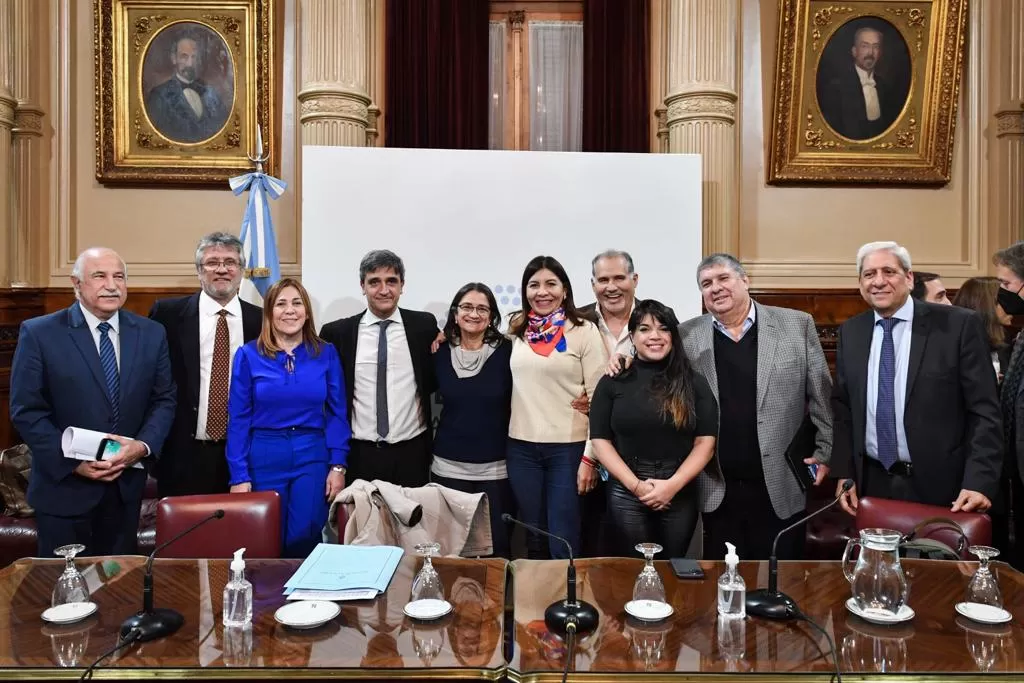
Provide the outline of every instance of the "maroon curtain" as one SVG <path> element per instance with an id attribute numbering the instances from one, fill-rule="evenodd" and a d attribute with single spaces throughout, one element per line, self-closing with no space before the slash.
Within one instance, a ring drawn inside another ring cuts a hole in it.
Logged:
<path id="1" fill-rule="evenodd" d="M 649 54 L 650 32 L 648 0 L 584 0 L 583 133 L 583 150 L 591 152 L 650 152 Z"/>
<path id="2" fill-rule="evenodd" d="M 484 149 L 488 147 L 489 2 L 481 0 L 388 0 L 386 7 L 386 82 L 385 120 L 386 146 L 391 147 Z"/>

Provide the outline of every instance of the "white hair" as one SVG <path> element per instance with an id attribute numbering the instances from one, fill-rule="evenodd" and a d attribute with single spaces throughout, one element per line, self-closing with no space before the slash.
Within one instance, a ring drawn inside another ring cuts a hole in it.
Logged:
<path id="1" fill-rule="evenodd" d="M 127 279 L 127 267 L 125 262 L 119 254 L 111 249 L 103 247 L 91 247 L 81 252 L 75 260 L 71 273 L 71 277 L 80 281 L 82 277 L 85 261 L 89 258 L 98 256 L 105 252 L 113 253 L 121 261 L 122 271 Z"/>
<path id="2" fill-rule="evenodd" d="M 856 258 L 856 263 L 858 276 L 860 276 L 864 259 L 869 255 L 879 251 L 887 251 L 894 255 L 900 263 L 904 271 L 909 272 L 912 270 L 912 266 L 910 254 L 906 248 L 893 241 L 878 241 L 865 244 L 859 248 Z"/>

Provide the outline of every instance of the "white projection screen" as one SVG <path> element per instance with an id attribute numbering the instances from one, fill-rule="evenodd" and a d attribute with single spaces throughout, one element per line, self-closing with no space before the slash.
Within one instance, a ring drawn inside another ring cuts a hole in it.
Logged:
<path id="1" fill-rule="evenodd" d="M 358 313 L 366 307 L 359 286 L 358 265 L 363 256 L 372 249 L 390 249 L 403 258 L 407 273 L 400 307 L 431 311 L 443 321 L 454 293 L 467 282 L 480 281 L 492 287 L 504 315 L 519 309 L 521 276 L 528 261 L 539 254 L 555 256 L 569 273 L 577 306 L 594 301 L 590 283 L 591 258 L 605 249 L 622 249 L 632 254 L 639 277 L 638 298 L 655 298 L 673 307 L 681 321 L 701 312 L 694 270 L 701 257 L 701 164 L 699 155 L 436 150 L 307 146 L 302 149 L 302 278 L 312 297 L 317 330 L 328 321 Z"/>

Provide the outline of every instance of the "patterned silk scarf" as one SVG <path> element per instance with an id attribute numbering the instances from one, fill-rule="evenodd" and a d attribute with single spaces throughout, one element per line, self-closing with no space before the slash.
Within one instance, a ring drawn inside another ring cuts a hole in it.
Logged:
<path id="1" fill-rule="evenodd" d="M 538 316 L 531 311 L 528 315 L 528 323 L 525 332 L 525 339 L 535 353 L 547 357 L 554 351 L 563 352 L 567 349 L 563 333 L 566 320 L 564 309 L 560 307 L 545 316 Z"/>

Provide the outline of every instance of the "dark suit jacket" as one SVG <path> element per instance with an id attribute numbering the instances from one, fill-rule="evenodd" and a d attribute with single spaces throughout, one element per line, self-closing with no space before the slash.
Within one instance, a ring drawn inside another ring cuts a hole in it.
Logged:
<path id="1" fill-rule="evenodd" d="M 421 409 L 430 434 L 431 414 L 431 395 L 438 387 L 430 348 L 439 333 L 435 316 L 430 313 L 399 308 L 406 332 Z M 356 349 L 359 332 L 359 323 L 366 310 L 356 315 L 325 324 L 320 331 L 321 338 L 335 345 L 340 357 L 345 381 L 348 416 L 351 425 L 353 417 L 353 404 L 355 381 L 354 376 Z"/>
<path id="2" fill-rule="evenodd" d="M 166 331 L 172 374 L 177 387 L 177 408 L 173 425 L 158 466 L 157 475 L 161 491 L 173 491 L 176 483 L 189 475 L 181 470 L 181 466 L 189 461 L 183 457 L 193 447 L 200 396 L 200 383 L 199 292 L 192 295 L 155 301 L 149 313 L 149 318 L 161 324 Z M 262 310 L 258 307 L 240 300 L 242 312 L 243 344 L 259 337 L 262 324 Z"/>
<path id="3" fill-rule="evenodd" d="M 914 465 L 913 483 L 921 502 L 948 507 L 962 489 L 977 491 L 994 500 L 998 491 L 1003 455 L 1003 439 L 999 401 L 988 342 L 980 318 L 967 309 L 915 301 L 904 416 L 904 424 L 910 458 Z M 854 476 L 857 483 L 863 482 L 868 361 L 874 326 L 874 311 L 867 311 L 840 325 L 833 396 L 834 425 L 833 474 L 838 477 Z"/>
<path id="4" fill-rule="evenodd" d="M 863 88 L 852 62 L 830 77 L 826 73 L 818 86 L 819 104 L 826 122 L 841 135 L 856 140 L 864 140 L 881 134 L 897 119 L 904 103 L 898 100 L 898 94 L 893 86 L 881 77 L 877 71 L 874 75 L 880 108 L 880 118 L 874 122 L 868 121 Z"/>
<path id="5" fill-rule="evenodd" d="M 11 371 L 10 410 L 12 422 L 34 454 L 27 499 L 37 510 L 47 514 L 69 516 L 84 514 L 97 506 L 107 485 L 72 474 L 81 461 L 65 458 L 61 448 L 61 433 L 70 426 L 105 432 L 113 430 L 112 412 L 97 346 L 77 301 L 69 308 L 22 322 Z M 118 434 L 145 441 L 153 454 L 141 462 L 149 466 L 162 450 L 175 412 L 175 392 L 164 329 L 158 324 L 122 309 L 119 314 L 120 360 L 120 389 Z M 147 470 L 128 468 L 117 480 L 124 503 L 137 505 L 141 502 Z"/>
<path id="6" fill-rule="evenodd" d="M 145 104 L 146 112 L 156 130 L 172 140 L 189 143 L 199 142 L 216 134 L 225 124 L 228 113 L 224 108 L 215 89 L 199 80 L 194 82 L 196 92 L 200 95 L 203 111 L 201 118 L 197 116 L 183 93 L 183 84 L 178 78 L 174 77 L 151 89 L 146 97 Z"/>

